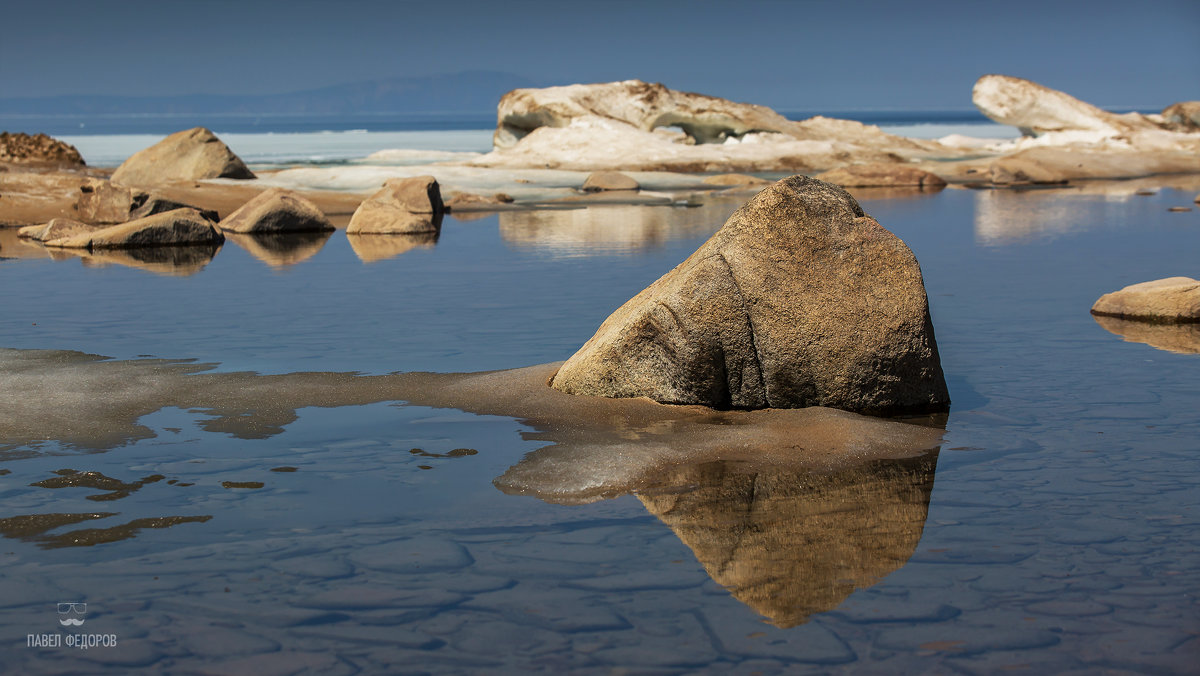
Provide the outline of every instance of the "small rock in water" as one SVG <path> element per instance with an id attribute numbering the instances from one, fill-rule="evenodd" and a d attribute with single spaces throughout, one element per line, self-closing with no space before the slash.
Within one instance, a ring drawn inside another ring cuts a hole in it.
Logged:
<path id="1" fill-rule="evenodd" d="M 1192 211 L 1192 207 L 1180 206 L 1173 206 L 1168 208 L 1168 212 L 1188 212 Z"/>
<path id="2" fill-rule="evenodd" d="M 640 190 L 640 184 L 632 178 L 620 172 L 612 171 L 601 171 L 590 174 L 583 184 L 582 190 L 590 192 L 597 191 Z"/>
<path id="3" fill-rule="evenodd" d="M 1091 314 L 1164 323 L 1200 322 L 1200 281 L 1186 277 L 1172 277 L 1132 285 L 1100 297 L 1091 308 Z"/>
<path id="4" fill-rule="evenodd" d="M 439 184 L 433 176 L 419 176 L 410 178 L 388 180 L 381 189 L 362 202 L 353 215 L 346 230 L 347 234 L 403 234 L 439 232 L 444 209 Z"/>

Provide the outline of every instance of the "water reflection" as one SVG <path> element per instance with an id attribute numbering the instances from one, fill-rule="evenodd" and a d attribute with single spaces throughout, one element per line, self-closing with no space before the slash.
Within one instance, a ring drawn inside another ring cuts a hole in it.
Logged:
<path id="1" fill-rule="evenodd" d="M 370 263 L 395 257 L 417 248 L 431 248 L 435 246 L 439 237 L 439 231 L 430 233 L 406 234 L 346 234 L 347 238 L 353 251 L 363 262 Z"/>
<path id="2" fill-rule="evenodd" d="M 937 457 L 936 452 L 915 458 L 881 461 L 829 473 L 791 471 L 785 468 L 748 468 L 721 461 L 678 467 L 664 473 L 657 484 L 636 494 L 648 511 L 664 522 L 690 548 L 712 579 L 728 589 L 732 595 L 781 628 L 804 623 L 811 614 L 832 610 L 857 589 L 869 587 L 905 564 L 915 551 L 927 516 Z"/>
<path id="3" fill-rule="evenodd" d="M 610 205 L 573 209 L 529 210 L 502 211 L 498 214 L 500 233 L 504 240 L 518 247 L 539 249 L 558 257 L 584 256 L 615 252 L 626 253 L 657 246 L 671 240 L 705 236 L 719 228 L 744 198 L 707 198 L 695 206 L 684 207 L 674 206 L 649 207 L 633 205 Z"/>
<path id="4" fill-rule="evenodd" d="M 1162 324 L 1103 316 L 1092 315 L 1093 319 L 1106 330 L 1120 337 L 1127 342 L 1143 343 L 1163 351 L 1185 354 L 1200 354 L 1200 324 L 1195 323 L 1173 324 Z"/>
<path id="5" fill-rule="evenodd" d="M 97 249 L 93 251 L 70 249 L 66 250 L 69 254 L 79 257 L 84 265 L 90 267 L 105 267 L 111 265 L 116 265 L 133 268 L 165 276 L 189 276 L 200 272 L 216 255 L 220 251 L 221 245 L 175 246 L 124 249 Z"/>
<path id="6" fill-rule="evenodd" d="M 310 258 L 322 249 L 331 236 L 333 231 L 282 234 L 253 234 L 225 232 L 226 239 L 233 242 L 244 249 L 254 257 L 272 267 L 283 267 L 297 264 Z"/>

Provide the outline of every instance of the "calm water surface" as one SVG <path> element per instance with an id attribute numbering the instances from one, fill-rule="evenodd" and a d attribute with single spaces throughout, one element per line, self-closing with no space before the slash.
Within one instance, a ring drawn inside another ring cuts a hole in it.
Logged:
<path id="1" fill-rule="evenodd" d="M 185 673 L 881 673 L 1192 673 L 1200 655 L 1200 532 L 1196 510 L 1200 473 L 1200 337 L 1183 329 L 1147 334 L 1134 325 L 1105 330 L 1087 312 L 1097 296 L 1130 283 L 1197 272 L 1200 215 L 1165 211 L 1193 195 L 1167 189 L 1152 197 L 948 189 L 939 194 L 862 201 L 865 209 L 909 244 L 922 264 L 953 407 L 939 454 L 827 475 L 763 471 L 752 477 L 718 464 L 676 468 L 653 490 L 583 505 L 560 505 L 499 492 L 491 480 L 547 442 L 517 420 L 380 401 L 333 401 L 296 392 L 285 411 L 266 402 L 233 420 L 164 400 L 116 410 L 102 421 L 71 418 L 70 397 L 45 402 L 48 423 L 10 420 L 0 448 L 0 667 L 4 673 L 154 672 Z M 700 208 L 612 207 L 447 220 L 437 242 L 322 238 L 226 242 L 221 251 L 189 253 L 186 261 L 52 260 L 0 231 L 0 366 L 25 363 L 50 390 L 68 394 L 78 384 L 66 375 L 89 358 L 37 350 L 68 350 L 130 361 L 152 374 L 109 383 L 114 392 L 185 380 L 187 370 L 229 373 L 476 371 L 561 361 L 589 337 L 609 312 L 691 253 L 739 203 L 716 200 Z M 114 635 L 116 647 L 29 647 L 29 634 Z M 87 624 L 63 629 L 58 620 L 74 616 Z"/>

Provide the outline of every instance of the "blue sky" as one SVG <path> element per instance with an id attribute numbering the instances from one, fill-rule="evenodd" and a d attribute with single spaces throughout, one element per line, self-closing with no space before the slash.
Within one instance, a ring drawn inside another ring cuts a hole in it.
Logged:
<path id="1" fill-rule="evenodd" d="M 1200 100 L 1200 0 L 990 2 L 927 0 L 919 2 L 829 1 L 605 1 L 412 2 L 371 0 L 262 2 L 136 0 L 82 2 L 42 0 L 6 7 L 4 36 L 0 44 L 0 98 L 73 94 L 171 95 L 193 93 L 231 94 L 284 92 L 361 80 L 482 69 L 508 71 L 548 85 L 636 78 L 786 110 L 970 107 L 970 87 L 980 74 L 995 72 L 1029 78 L 1099 105 L 1158 108 L 1178 100 Z"/>

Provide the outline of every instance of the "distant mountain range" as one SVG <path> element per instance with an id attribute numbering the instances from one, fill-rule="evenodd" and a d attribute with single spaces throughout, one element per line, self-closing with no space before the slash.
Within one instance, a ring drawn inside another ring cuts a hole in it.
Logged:
<path id="1" fill-rule="evenodd" d="M 124 96 L 120 94 L 29 98 L 0 98 L 0 114 L 38 116 L 47 115 L 282 115 L 405 114 L 440 113 L 471 114 L 493 114 L 502 95 L 515 88 L 543 86 L 521 76 L 500 71 L 471 71 L 439 76 L 403 77 L 366 81 L 282 94 L 242 95 Z"/>

